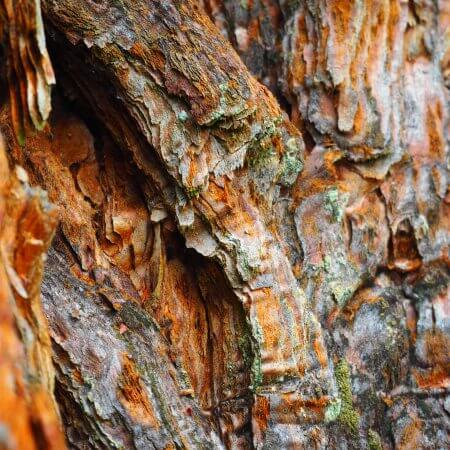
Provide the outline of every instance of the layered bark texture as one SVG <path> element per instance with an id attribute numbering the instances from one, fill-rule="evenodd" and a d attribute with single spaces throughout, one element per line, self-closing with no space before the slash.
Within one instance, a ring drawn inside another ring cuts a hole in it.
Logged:
<path id="1" fill-rule="evenodd" d="M 0 9 L 9 100 L 3 99 L 0 121 L 9 160 L 0 151 L 0 291 L 2 360 L 0 366 L 5 401 L 0 396 L 0 448 L 159 449 L 191 448 L 274 449 L 445 449 L 450 445 L 449 172 L 450 5 L 446 1 L 204 0 L 42 0 L 42 17 L 39 1 L 3 1 Z M 57 226 L 44 269 L 42 260 Z M 12 419 L 9 407 L 22 408 Z"/>
<path id="2" fill-rule="evenodd" d="M 9 170 L 3 139 L 0 135 L 0 314 L 1 318 L 0 331 L 0 349 L 1 353 L 0 374 L 0 447 L 7 449 L 34 449 L 39 448 L 58 449 L 65 448 L 65 440 L 60 425 L 58 410 L 53 393 L 54 387 L 54 371 L 52 362 L 51 345 L 46 318 L 43 313 L 40 292 L 43 265 L 46 251 L 51 240 L 57 221 L 56 209 L 50 205 L 44 191 L 29 186 L 26 172 L 18 166 L 13 173 Z"/>

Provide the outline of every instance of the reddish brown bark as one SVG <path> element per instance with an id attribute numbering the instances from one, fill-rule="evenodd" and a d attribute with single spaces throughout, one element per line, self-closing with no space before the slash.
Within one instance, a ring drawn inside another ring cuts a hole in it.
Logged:
<path id="1" fill-rule="evenodd" d="M 14 44 L 21 32 L 6 27 L 9 85 L 31 95 L 28 103 L 13 95 L 0 116 L 11 161 L 25 167 L 32 184 L 45 189 L 58 212 L 60 227 L 48 256 L 42 290 L 56 372 L 56 395 L 70 448 L 444 448 L 448 445 L 449 241 L 448 140 L 448 8 L 445 2 L 237 1 L 43 1 L 43 8 L 50 56 L 56 69 L 57 87 L 53 94 L 53 111 L 45 130 L 29 134 L 23 147 L 15 139 L 21 124 L 35 124 L 37 90 L 28 81 L 48 63 L 44 49 L 31 67 Z M 34 29 L 33 20 L 19 14 L 19 30 Z M 47 394 L 52 397 L 52 372 L 48 372 Z M 51 77 L 46 77 L 42 96 L 47 95 Z M 32 335 L 46 329 L 43 320 Z"/>
<path id="2" fill-rule="evenodd" d="M 38 188 L 30 188 L 25 170 L 18 166 L 13 174 L 8 167 L 3 138 L 0 136 L 0 308 L 1 322 L 0 345 L 1 354 L 0 375 L 0 390 L 1 406 L 0 410 L 1 436 L 0 447 L 26 449 L 43 448 L 56 449 L 65 448 L 64 436 L 60 427 L 59 415 L 53 394 L 54 384 L 54 371 L 51 359 L 51 347 L 46 318 L 42 310 L 40 291 L 43 265 L 46 251 L 51 240 L 57 220 L 56 209 L 48 203 L 44 192 Z"/>

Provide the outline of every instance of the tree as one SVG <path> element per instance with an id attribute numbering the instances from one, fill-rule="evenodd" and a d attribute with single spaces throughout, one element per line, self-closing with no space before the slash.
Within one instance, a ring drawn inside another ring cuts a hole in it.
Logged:
<path id="1" fill-rule="evenodd" d="M 7 150 L 0 150 L 0 207 L 1 233 L 0 290 L 2 363 L 1 441 L 4 448 L 63 448 L 64 436 L 69 448 L 447 448 L 449 427 L 449 266 L 448 111 L 450 11 L 445 1 L 316 1 L 42 0 L 42 17 L 38 0 L 3 0 L 1 19 L 9 99 L 4 98 L 0 122 Z"/>

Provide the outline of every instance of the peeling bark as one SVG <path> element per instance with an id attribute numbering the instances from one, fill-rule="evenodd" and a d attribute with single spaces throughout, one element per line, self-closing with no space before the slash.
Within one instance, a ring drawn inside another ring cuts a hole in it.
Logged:
<path id="1" fill-rule="evenodd" d="M 49 204 L 44 191 L 29 186 L 26 172 L 20 167 L 16 167 L 15 173 L 10 172 L 6 156 L 3 139 L 0 134 L 0 299 L 1 323 L 0 344 L 1 352 L 0 377 L 0 396 L 1 400 L 0 417 L 1 430 L 0 447 L 7 449 L 19 448 L 24 449 L 46 448 L 51 449 L 65 448 L 64 437 L 61 429 L 58 408 L 53 395 L 54 383 L 54 371 L 52 361 L 50 337 L 48 331 L 47 320 L 43 313 L 40 295 L 40 289 L 45 253 L 51 240 L 57 220 L 56 209 Z"/>
<path id="2" fill-rule="evenodd" d="M 43 128 L 51 110 L 51 93 L 50 88 L 55 82 L 54 74 L 45 43 L 45 34 L 42 19 L 40 0 L 2 0 L 0 7 L 0 37 L 4 35 L 6 42 L 5 58 L 7 62 L 7 75 L 11 105 L 11 119 L 19 142 L 24 143 L 26 130 L 34 127 L 39 130 Z"/>
<path id="3" fill-rule="evenodd" d="M 40 110 L 39 121 L 33 120 L 40 91 L 31 89 L 27 111 L 14 94 L 0 113 L 0 121 L 11 159 L 25 168 L 31 183 L 46 190 L 61 223 L 49 254 L 42 286 L 43 309 L 48 320 L 56 378 L 56 397 L 70 448 L 446 448 L 449 443 L 449 331 L 448 308 L 449 289 L 448 90 L 450 10 L 445 2 L 235 1 L 138 1 L 42 0 L 48 49 L 58 79 L 48 126 L 18 144 L 15 135 L 25 116 L 39 129 L 49 110 Z M 25 78 L 11 62 L 17 58 L 15 28 L 10 27 L 6 54 L 21 83 Z M 26 75 L 50 66 L 42 46 L 40 63 Z M 52 373 L 50 368 L 45 393 L 53 398 Z M 9 69 L 9 86 L 18 86 Z M 47 329 L 44 319 L 34 332 Z M 12 16 L 31 24 L 26 15 Z"/>

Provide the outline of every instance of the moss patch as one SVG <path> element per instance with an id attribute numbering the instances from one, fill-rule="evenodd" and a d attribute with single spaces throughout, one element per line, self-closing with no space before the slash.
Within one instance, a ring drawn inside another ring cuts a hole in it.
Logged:
<path id="1" fill-rule="evenodd" d="M 251 384 L 250 389 L 254 391 L 261 385 L 263 381 L 262 364 L 260 350 L 260 346 L 263 341 L 263 333 L 260 325 L 255 318 L 253 321 L 253 338 L 255 342 L 255 347 L 253 351 L 253 359 L 251 369 Z"/>
<path id="2" fill-rule="evenodd" d="M 202 190 L 202 187 L 198 186 L 196 187 L 192 187 L 188 186 L 190 187 L 185 187 L 186 197 L 187 195 L 188 199 L 198 198 Z"/>
<path id="3" fill-rule="evenodd" d="M 248 165 L 252 168 L 260 166 L 264 166 L 269 160 L 276 156 L 273 146 L 269 142 L 264 142 L 252 148 L 248 156 Z"/>
<path id="4" fill-rule="evenodd" d="M 383 448 L 379 434 L 375 431 L 371 429 L 369 429 L 367 438 L 368 446 L 369 450 L 382 450 Z"/>
<path id="5" fill-rule="evenodd" d="M 350 370 L 347 362 L 342 358 L 337 364 L 335 368 L 335 375 L 341 399 L 341 409 L 337 419 L 346 429 L 350 434 L 354 436 L 358 434 L 360 416 L 353 405 L 350 376 Z"/>

